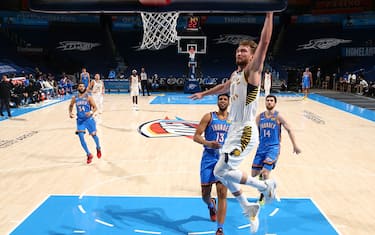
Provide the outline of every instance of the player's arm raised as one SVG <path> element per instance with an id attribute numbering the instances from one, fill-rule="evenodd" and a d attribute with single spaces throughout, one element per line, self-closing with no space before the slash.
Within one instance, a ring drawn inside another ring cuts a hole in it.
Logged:
<path id="1" fill-rule="evenodd" d="M 273 12 L 267 12 L 266 15 L 264 24 L 258 45 L 253 56 L 253 60 L 249 64 L 244 70 L 245 76 L 248 79 L 250 84 L 256 85 L 260 82 L 258 81 L 251 81 L 254 77 L 258 77 L 259 81 L 260 80 L 262 69 L 263 71 L 263 65 L 271 39 L 273 28 Z M 256 72 L 259 73 L 259 77 L 257 76 L 252 76 L 249 80 L 249 75 Z"/>

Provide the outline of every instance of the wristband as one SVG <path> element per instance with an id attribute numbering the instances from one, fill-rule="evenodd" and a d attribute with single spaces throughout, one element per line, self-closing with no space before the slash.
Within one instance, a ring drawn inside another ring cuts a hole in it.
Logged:
<path id="1" fill-rule="evenodd" d="M 89 112 L 92 116 L 93 115 L 93 111 L 92 110 Z"/>

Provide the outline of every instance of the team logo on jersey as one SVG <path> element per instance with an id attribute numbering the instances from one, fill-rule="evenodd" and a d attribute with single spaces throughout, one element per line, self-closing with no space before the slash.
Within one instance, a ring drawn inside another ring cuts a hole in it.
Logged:
<path id="1" fill-rule="evenodd" d="M 164 119 L 159 119 L 151 121 L 141 124 L 138 128 L 138 132 L 146 137 L 150 138 L 171 137 L 178 137 L 185 136 L 190 138 L 194 135 L 197 125 L 198 127 L 198 122 L 192 121 L 188 121 L 180 119 L 170 119 L 167 117 Z"/>
<path id="2" fill-rule="evenodd" d="M 308 42 L 310 43 L 300 45 L 297 47 L 300 47 L 295 50 L 299 51 L 297 50 L 316 49 L 328 49 L 332 47 L 336 46 L 343 43 L 349 43 L 353 41 L 349 40 L 333 38 L 323 38 L 319 39 L 313 39 Z"/>
<path id="3" fill-rule="evenodd" d="M 239 156 L 241 153 L 242 152 L 238 149 L 234 149 L 230 154 L 235 156 Z"/>

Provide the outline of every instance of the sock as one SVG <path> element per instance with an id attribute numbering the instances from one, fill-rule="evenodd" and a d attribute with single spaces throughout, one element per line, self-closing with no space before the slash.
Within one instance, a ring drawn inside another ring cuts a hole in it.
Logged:
<path id="1" fill-rule="evenodd" d="M 210 208 L 214 208 L 214 204 L 211 202 L 213 201 L 211 201 L 208 206 Z"/>
<path id="2" fill-rule="evenodd" d="M 84 136 L 85 133 L 81 132 L 78 133 L 78 134 L 80 141 L 81 145 L 85 151 L 88 156 L 90 153 L 88 149 L 87 145 L 85 141 Z"/>
<path id="3" fill-rule="evenodd" d="M 235 197 L 240 204 L 241 207 L 244 211 L 245 209 L 249 204 L 248 200 L 247 199 L 242 192 L 241 194 Z"/>
<path id="4" fill-rule="evenodd" d="M 248 176 L 247 180 L 246 181 L 246 185 L 248 185 L 252 186 L 256 188 L 260 191 L 263 191 L 267 189 L 267 187 L 266 183 L 262 180 L 258 180 L 258 179 L 254 177 Z"/>
<path id="5" fill-rule="evenodd" d="M 217 224 L 217 228 L 223 228 L 223 225 L 225 225 L 218 222 Z"/>
<path id="6" fill-rule="evenodd" d="M 98 136 L 96 135 L 94 135 L 92 136 L 95 142 L 97 150 L 98 149 L 100 149 L 100 145 Z"/>

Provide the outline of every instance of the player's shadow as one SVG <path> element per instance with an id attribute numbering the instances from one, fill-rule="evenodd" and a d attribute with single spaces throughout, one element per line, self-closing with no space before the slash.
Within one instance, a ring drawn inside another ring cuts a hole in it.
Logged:
<path id="1" fill-rule="evenodd" d="M 106 217 L 110 217 L 113 223 L 116 223 L 116 226 L 123 227 L 127 227 L 136 228 L 139 226 L 152 226 L 156 230 L 160 230 L 164 232 L 168 231 L 172 234 L 187 234 L 191 231 L 186 230 L 183 225 L 187 223 L 202 221 L 206 221 L 208 219 L 200 216 L 192 215 L 183 219 L 179 219 L 171 218 L 165 213 L 164 209 L 155 207 L 153 208 L 129 209 L 123 208 L 117 205 L 113 205 L 111 206 L 107 206 L 104 211 L 98 211 L 96 212 Z M 176 207 L 176 218 L 179 211 Z"/>

